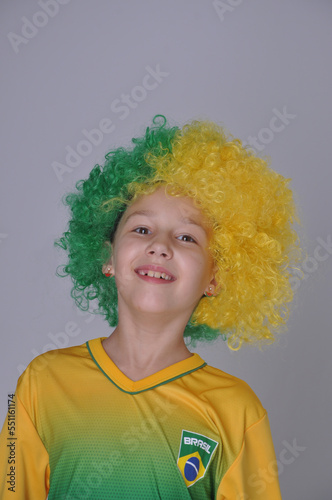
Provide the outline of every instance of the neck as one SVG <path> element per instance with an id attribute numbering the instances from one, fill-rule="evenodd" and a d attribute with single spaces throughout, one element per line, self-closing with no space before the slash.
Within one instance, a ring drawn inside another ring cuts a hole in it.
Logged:
<path id="1" fill-rule="evenodd" d="M 192 356 L 191 352 L 187 349 L 183 337 L 183 333 L 187 320 L 185 323 L 173 320 L 163 321 L 156 322 L 156 318 L 151 318 L 143 324 L 136 321 L 132 321 L 127 317 L 119 314 L 119 317 L 127 319 L 120 321 L 117 327 L 111 335 L 103 341 L 103 346 L 107 354 L 122 372 L 130 379 L 136 381 L 153 374 L 175 363 Z"/>

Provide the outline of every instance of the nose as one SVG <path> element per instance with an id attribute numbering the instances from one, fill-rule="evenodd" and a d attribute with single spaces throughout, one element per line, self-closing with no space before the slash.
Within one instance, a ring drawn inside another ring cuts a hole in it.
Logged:
<path id="1" fill-rule="evenodd" d="M 165 237 L 159 236 L 155 238 L 150 243 L 146 250 L 147 254 L 153 256 L 159 257 L 160 256 L 167 259 L 171 258 L 173 253 L 171 247 L 167 238 Z"/>

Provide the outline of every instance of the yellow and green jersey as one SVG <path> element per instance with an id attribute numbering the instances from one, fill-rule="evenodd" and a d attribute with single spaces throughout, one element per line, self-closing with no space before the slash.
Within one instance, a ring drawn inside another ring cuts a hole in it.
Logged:
<path id="1" fill-rule="evenodd" d="M 281 500 L 277 474 L 271 475 L 264 481 L 261 472 L 276 463 L 267 414 L 257 397 L 245 382 L 208 365 L 196 354 L 139 381 L 132 381 L 121 372 L 105 352 L 102 345 L 102 337 L 82 345 L 45 353 L 32 361 L 20 378 L 0 438 L 0 499 L 51 500 L 158 500 L 214 499 L 221 500 Z"/>

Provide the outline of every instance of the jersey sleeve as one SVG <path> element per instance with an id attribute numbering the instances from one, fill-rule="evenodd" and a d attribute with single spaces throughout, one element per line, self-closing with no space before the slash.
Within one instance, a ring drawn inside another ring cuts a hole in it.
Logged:
<path id="1" fill-rule="evenodd" d="M 281 496 L 278 477 L 278 469 L 267 413 L 257 422 L 252 425 L 246 430 L 242 446 L 238 456 L 234 462 L 230 467 L 223 478 L 218 489 L 217 500 L 281 500 Z"/>
<path id="2" fill-rule="evenodd" d="M 49 488 L 49 459 L 48 454 L 32 421 L 18 395 L 16 394 L 10 403 L 9 410 L 0 435 L 0 496 L 1 500 L 19 500 L 23 499 L 28 500 L 46 500 Z"/>

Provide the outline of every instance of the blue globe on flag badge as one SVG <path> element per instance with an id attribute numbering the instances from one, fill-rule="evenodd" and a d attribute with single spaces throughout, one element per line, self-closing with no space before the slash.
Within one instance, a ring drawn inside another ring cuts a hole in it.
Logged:
<path id="1" fill-rule="evenodd" d="M 197 457 L 193 456 L 193 457 L 189 458 L 186 463 L 184 469 L 184 474 L 186 479 L 191 482 L 195 480 L 196 479 L 199 472 L 200 465 L 200 461 Z"/>

